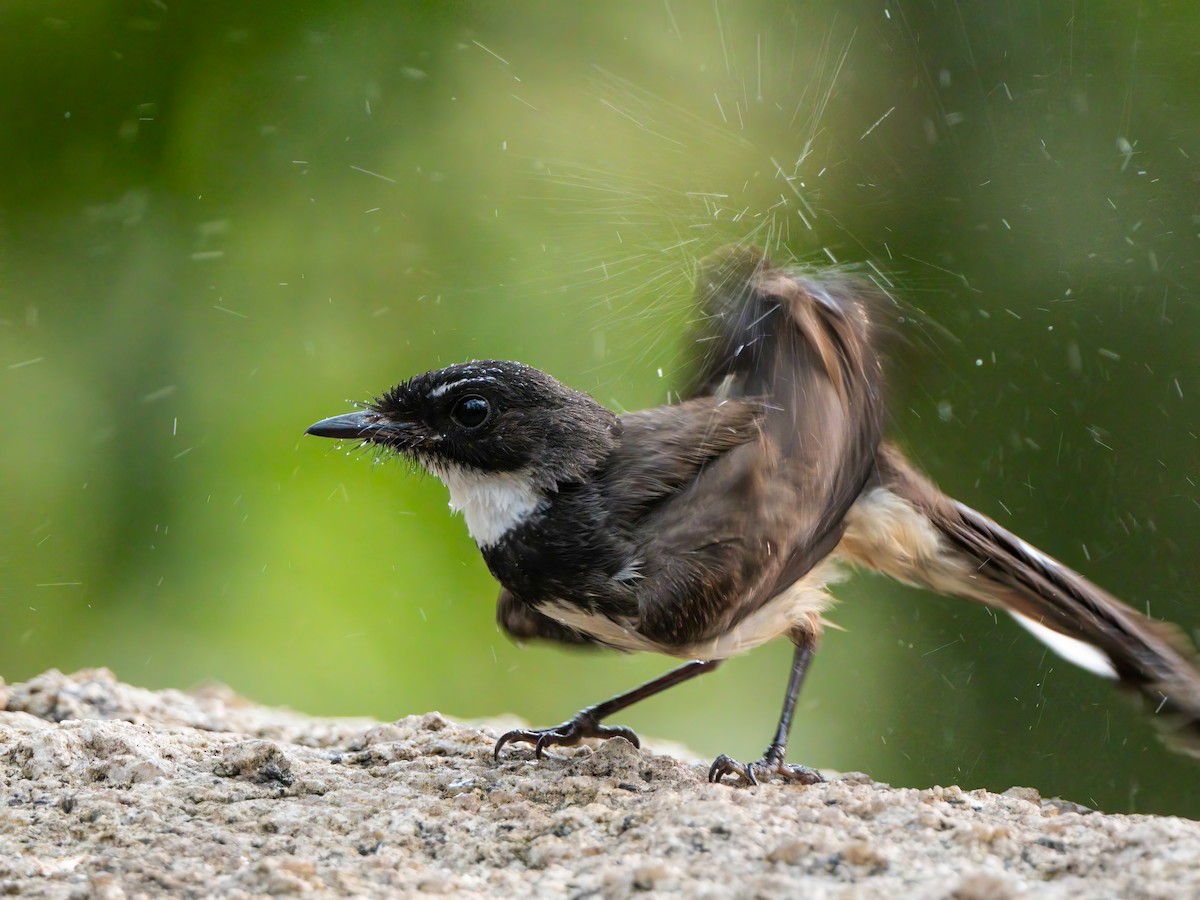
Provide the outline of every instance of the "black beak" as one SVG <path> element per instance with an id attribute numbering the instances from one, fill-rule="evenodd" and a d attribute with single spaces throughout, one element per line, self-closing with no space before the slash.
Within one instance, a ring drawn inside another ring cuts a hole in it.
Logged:
<path id="1" fill-rule="evenodd" d="M 393 430 L 394 426 L 377 413 L 370 411 L 358 411 L 324 419 L 312 425 L 306 430 L 306 434 L 337 439 L 369 440 L 380 435 L 380 433 Z"/>

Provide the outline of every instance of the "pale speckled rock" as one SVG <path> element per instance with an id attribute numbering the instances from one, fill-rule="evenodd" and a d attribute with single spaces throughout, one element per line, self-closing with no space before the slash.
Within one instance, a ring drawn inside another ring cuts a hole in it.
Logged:
<path id="1" fill-rule="evenodd" d="M 754 790 L 707 784 L 703 766 L 612 741 L 592 749 L 562 750 L 540 764 L 518 749 L 496 764 L 490 756 L 495 735 L 432 713 L 387 724 L 363 720 L 322 720 L 253 705 L 224 689 L 152 692 L 122 684 L 105 669 L 66 675 L 51 671 L 25 684 L 0 685 L 0 894 L 112 898 L 175 895 L 405 895 L 419 893 L 478 896 L 683 894 L 690 897 L 875 896 L 993 900 L 1020 897 L 1175 897 L 1200 895 L 1200 823 L 1176 818 L 1103 815 L 1017 787 L 1002 795 L 956 788 L 894 789 L 854 775 L 810 788 L 768 784 Z"/>

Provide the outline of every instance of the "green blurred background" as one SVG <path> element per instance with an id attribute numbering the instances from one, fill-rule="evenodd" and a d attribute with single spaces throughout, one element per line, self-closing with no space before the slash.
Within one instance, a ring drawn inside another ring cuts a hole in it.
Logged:
<path id="1" fill-rule="evenodd" d="M 0 12 L 0 472 L 0 677 L 20 681 L 49 667 L 111 666 L 123 679 L 155 688 L 218 680 L 257 700 L 323 714 L 393 717 L 435 709 L 466 718 L 513 712 L 545 725 L 666 669 L 670 660 L 513 647 L 493 626 L 494 585 L 436 481 L 302 435 L 305 427 L 416 372 L 472 357 L 519 358 L 621 410 L 661 402 L 674 381 L 696 259 L 728 240 L 758 240 L 780 259 L 869 264 L 905 306 L 893 352 L 894 433 L 943 487 L 1138 606 L 1195 631 L 1200 623 L 1200 279 L 1196 267 L 1200 182 L 1200 36 L 1194 4 L 679 3 L 69 2 L 7 0 Z M 842 604 L 801 699 L 791 758 L 905 785 L 1027 786 L 1107 809 L 1200 815 L 1200 768 L 1162 748 L 1146 718 L 1102 682 L 1052 657 L 1006 618 L 870 577 L 841 588 Z M 711 754 L 758 755 L 773 730 L 791 653 L 783 644 L 766 648 L 632 710 L 622 722 Z"/>

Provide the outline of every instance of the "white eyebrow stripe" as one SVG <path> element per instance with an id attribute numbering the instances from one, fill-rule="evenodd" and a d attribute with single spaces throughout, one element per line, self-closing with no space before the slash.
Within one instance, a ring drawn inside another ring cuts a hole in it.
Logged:
<path id="1" fill-rule="evenodd" d="M 458 387 L 474 383 L 489 384 L 495 382 L 495 378 L 491 376 L 475 375 L 463 378 L 436 387 L 431 390 L 428 395 L 430 399 L 435 399 Z"/>

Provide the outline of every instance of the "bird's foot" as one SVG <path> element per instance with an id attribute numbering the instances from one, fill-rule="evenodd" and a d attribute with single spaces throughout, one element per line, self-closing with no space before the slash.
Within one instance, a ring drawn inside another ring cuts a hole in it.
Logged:
<path id="1" fill-rule="evenodd" d="M 771 747 L 762 759 L 748 764 L 739 762 L 723 754 L 715 760 L 709 770 L 708 781 L 712 783 L 720 783 L 727 774 L 740 778 L 745 785 L 757 785 L 761 779 L 778 776 L 788 781 L 809 785 L 826 781 L 817 770 L 806 766 L 784 762 L 782 749 Z"/>
<path id="2" fill-rule="evenodd" d="M 539 729 L 517 729 L 507 732 L 498 739 L 494 749 L 494 757 L 498 760 L 501 749 L 507 744 L 517 742 L 533 743 L 536 758 L 541 759 L 547 746 L 572 746 L 587 738 L 606 739 L 620 737 L 640 748 L 640 742 L 636 734 L 627 727 L 601 725 L 598 719 L 588 710 L 584 710 L 569 721 L 554 727 Z"/>

